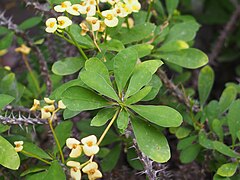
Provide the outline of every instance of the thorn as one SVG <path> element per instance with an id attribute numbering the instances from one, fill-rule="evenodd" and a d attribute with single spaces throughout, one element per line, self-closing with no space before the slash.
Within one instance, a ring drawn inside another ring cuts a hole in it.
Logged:
<path id="1" fill-rule="evenodd" d="M 21 129 L 24 130 L 21 124 L 18 124 Z"/>

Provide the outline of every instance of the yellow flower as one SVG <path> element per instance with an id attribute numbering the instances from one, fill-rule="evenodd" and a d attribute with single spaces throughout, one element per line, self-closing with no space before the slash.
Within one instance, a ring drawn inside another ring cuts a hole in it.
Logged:
<path id="1" fill-rule="evenodd" d="M 85 36 L 86 34 L 89 30 L 88 26 L 83 22 L 79 24 L 82 30 L 81 33 L 81 35 Z"/>
<path id="2" fill-rule="evenodd" d="M 122 17 L 122 18 L 127 16 L 129 13 L 129 12 L 126 7 L 126 5 L 121 2 L 120 2 L 116 4 L 114 8 L 115 11 L 117 16 Z"/>
<path id="3" fill-rule="evenodd" d="M 96 1 L 90 1 L 88 2 L 84 1 L 80 3 L 80 8 L 79 10 L 81 14 L 87 14 L 88 17 L 93 16 L 96 14 L 96 5 L 93 3 Z"/>
<path id="4" fill-rule="evenodd" d="M 58 28 L 57 24 L 57 20 L 54 18 L 49 18 L 46 22 L 46 26 L 47 26 L 45 30 L 46 32 L 50 33 L 54 33 L 57 29 Z"/>
<path id="5" fill-rule="evenodd" d="M 11 71 L 11 67 L 9 66 L 4 66 L 4 69 L 8 71 Z"/>
<path id="6" fill-rule="evenodd" d="M 66 9 L 66 11 L 70 14 L 75 16 L 79 16 L 80 14 L 80 10 L 81 6 L 79 4 L 75 4 L 71 6 Z"/>
<path id="7" fill-rule="evenodd" d="M 55 110 L 55 106 L 53 105 L 47 105 L 49 106 L 44 106 L 41 110 L 41 119 L 46 119 L 50 118 L 52 114 L 50 113 L 53 112 Z"/>
<path id="8" fill-rule="evenodd" d="M 39 109 L 40 107 L 40 101 L 36 99 L 34 99 L 34 103 L 30 110 L 31 111 L 35 111 Z"/>
<path id="9" fill-rule="evenodd" d="M 58 5 L 54 7 L 54 10 L 57 12 L 62 12 L 66 11 L 67 8 L 71 6 L 71 2 L 69 1 L 65 1 L 60 4 L 62 5 Z"/>
<path id="10" fill-rule="evenodd" d="M 68 17 L 64 16 L 60 16 L 57 18 L 58 24 L 58 28 L 63 29 L 64 29 L 69 26 L 72 25 L 72 22 Z"/>
<path id="11" fill-rule="evenodd" d="M 26 45 L 22 44 L 21 47 L 16 48 L 15 51 L 16 52 L 17 52 L 27 55 L 30 53 L 31 49 L 32 48 L 27 47 Z"/>
<path id="12" fill-rule="evenodd" d="M 98 18 L 94 17 L 87 17 L 86 20 L 92 27 L 92 31 L 98 31 L 100 28 L 100 20 Z"/>
<path id="13" fill-rule="evenodd" d="M 114 10 L 105 10 L 107 11 L 102 11 L 102 15 L 105 17 L 104 22 L 106 25 L 106 26 L 110 27 L 114 27 L 117 26 L 118 22 L 118 18 L 117 18 Z"/>
<path id="14" fill-rule="evenodd" d="M 71 152 L 69 156 L 72 158 L 76 158 L 80 156 L 82 152 L 82 148 L 80 144 L 80 141 L 76 140 L 78 139 L 73 138 L 69 138 L 66 140 L 66 144 L 69 149 L 71 149 Z"/>
<path id="15" fill-rule="evenodd" d="M 73 161 L 68 161 L 67 164 L 67 166 L 71 167 L 70 172 L 71 177 L 75 180 L 81 180 L 81 174 L 80 167 L 81 167 L 79 162 Z"/>
<path id="16" fill-rule="evenodd" d="M 83 145 L 83 150 L 85 154 L 85 155 L 90 156 L 91 156 L 98 153 L 99 149 L 99 146 L 97 144 L 97 137 L 94 135 L 90 135 L 90 136 L 83 138 L 81 141 Z"/>
<path id="17" fill-rule="evenodd" d="M 62 101 L 61 99 L 59 102 L 58 100 L 58 108 L 62 109 L 66 109 L 66 107 Z"/>
<path id="18" fill-rule="evenodd" d="M 94 180 L 102 177 L 102 173 L 98 170 L 98 166 L 96 162 L 92 162 L 88 164 L 82 169 L 83 172 L 88 174 L 88 176 L 89 180 Z"/>
<path id="19" fill-rule="evenodd" d="M 102 21 L 100 21 L 100 27 L 98 31 L 100 32 L 104 32 L 106 28 L 106 26 L 104 22 Z"/>
<path id="20" fill-rule="evenodd" d="M 15 141 L 14 144 L 15 144 L 15 148 L 14 148 L 16 152 L 19 152 L 23 150 L 23 141 Z"/>
<path id="21" fill-rule="evenodd" d="M 55 100 L 52 100 L 48 98 L 44 97 L 44 101 L 48 104 L 54 104 Z"/>
<path id="22" fill-rule="evenodd" d="M 107 0 L 108 3 L 112 5 L 113 5 L 119 2 L 121 0 Z"/>
<path id="23" fill-rule="evenodd" d="M 125 5 L 130 8 L 132 12 L 138 12 L 141 8 L 141 4 L 137 1 L 139 0 L 125 0 L 123 1 L 127 4 Z"/>

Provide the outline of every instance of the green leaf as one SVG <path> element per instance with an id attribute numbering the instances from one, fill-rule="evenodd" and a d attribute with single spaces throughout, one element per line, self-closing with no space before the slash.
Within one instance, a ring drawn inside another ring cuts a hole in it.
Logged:
<path id="1" fill-rule="evenodd" d="M 177 7 L 179 3 L 179 0 L 166 0 L 166 5 L 169 16 L 173 14 L 174 11 Z"/>
<path id="2" fill-rule="evenodd" d="M 221 153 L 227 156 L 235 158 L 240 157 L 240 155 L 238 154 L 229 147 L 221 142 L 217 141 L 214 141 L 213 143 L 215 150 L 216 150 Z"/>
<path id="3" fill-rule="evenodd" d="M 71 135 L 73 124 L 71 121 L 64 121 L 66 122 L 62 122 L 55 128 L 55 132 L 59 142 L 61 148 L 65 145 L 67 138 L 69 138 Z M 59 150 L 57 146 L 55 144 L 54 150 L 54 154 L 57 154 L 55 153 L 59 152 Z"/>
<path id="4" fill-rule="evenodd" d="M 154 161 L 161 163 L 167 162 L 170 158 L 170 149 L 167 141 L 165 137 L 161 132 L 151 125 L 139 119 L 132 119 L 131 121 L 132 123 L 134 134 L 136 138 L 139 149 L 146 155 Z"/>
<path id="5" fill-rule="evenodd" d="M 8 33 L 7 35 L 3 35 L 5 36 L 0 40 L 0 50 L 7 49 L 11 46 L 13 38 L 14 33 L 12 32 Z"/>
<path id="6" fill-rule="evenodd" d="M 238 163 L 234 162 L 236 163 L 228 163 L 224 164 L 220 167 L 218 168 L 217 173 L 219 175 L 225 177 L 230 177 L 234 175 L 237 169 L 238 165 Z"/>
<path id="7" fill-rule="evenodd" d="M 195 143 L 195 142 L 197 138 L 197 136 L 195 135 L 193 136 L 187 137 L 183 139 L 179 140 L 178 144 L 177 145 L 177 150 L 180 150 L 185 149 Z"/>
<path id="8" fill-rule="evenodd" d="M 128 112 L 124 110 L 122 110 L 119 114 L 117 120 L 117 126 L 121 133 L 125 133 L 124 132 L 126 129 L 128 125 L 129 121 L 129 116 L 130 116 Z"/>
<path id="9" fill-rule="evenodd" d="M 146 56 L 150 54 L 151 54 L 151 52 L 154 47 L 155 46 L 153 46 L 149 44 L 136 44 L 138 45 L 134 45 L 129 48 L 132 49 L 136 50 L 138 54 L 138 58 L 141 58 Z"/>
<path id="10" fill-rule="evenodd" d="M 81 79 L 74 79 L 76 80 L 72 80 L 65 83 L 60 86 L 56 89 L 52 93 L 50 97 L 50 99 L 54 99 L 58 100 L 61 99 L 62 95 L 62 93 L 68 89 L 69 88 L 73 86 L 83 86 L 84 84 Z"/>
<path id="11" fill-rule="evenodd" d="M 210 149 L 214 149 L 214 144 L 213 143 L 214 141 L 208 139 L 206 133 L 204 131 L 200 131 L 199 134 L 199 144 L 205 148 Z"/>
<path id="12" fill-rule="evenodd" d="M 108 70 L 104 63 L 100 60 L 99 59 L 94 57 L 95 58 L 90 58 L 90 59 L 86 61 L 85 65 L 85 69 L 88 71 L 92 71 L 97 73 L 102 76 L 109 85 L 111 85 L 111 83 Z"/>
<path id="13" fill-rule="evenodd" d="M 19 25 L 19 29 L 24 30 L 30 29 L 31 28 L 37 25 L 42 21 L 42 17 L 32 17 L 28 19 L 23 22 Z"/>
<path id="14" fill-rule="evenodd" d="M 109 40 L 111 41 L 106 41 L 103 43 L 102 43 L 99 45 L 100 49 L 111 51 L 115 51 L 118 52 L 124 49 L 125 48 L 122 42 L 118 40 L 114 39 Z"/>
<path id="15" fill-rule="evenodd" d="M 138 92 L 141 88 L 149 83 L 152 78 L 152 74 L 146 67 L 142 66 L 138 66 L 134 71 L 130 80 L 127 91 L 126 90 L 125 98 L 129 97 L 129 96 L 133 95 Z"/>
<path id="16" fill-rule="evenodd" d="M 93 71 L 83 71 L 85 72 L 81 72 L 80 77 L 83 82 L 88 86 L 100 93 L 117 101 L 119 101 L 119 99 L 116 93 L 111 85 L 106 81 L 104 77 L 97 73 Z"/>
<path id="17" fill-rule="evenodd" d="M 30 142 L 25 142 L 24 140 L 23 149 L 23 150 L 39 157 L 45 159 L 51 159 L 49 160 L 53 159 L 42 149 L 36 145 Z M 33 157 L 31 156 L 29 155 L 29 157 Z"/>
<path id="18" fill-rule="evenodd" d="M 177 41 L 172 41 L 164 43 L 162 45 L 159 49 L 158 47 L 158 51 L 168 52 L 177 51 L 184 49 L 190 48 L 189 47 L 189 46 L 185 41 L 179 40 L 175 40 Z"/>
<path id="19" fill-rule="evenodd" d="M 212 128 L 215 133 L 216 133 L 220 140 L 221 141 L 223 141 L 224 134 L 223 133 L 222 124 L 220 120 L 216 119 L 214 119 L 212 123 Z M 229 127 L 230 129 L 230 126 Z"/>
<path id="20" fill-rule="evenodd" d="M 20 177 L 22 177 L 32 173 L 38 173 L 36 172 L 46 171 L 48 167 L 44 166 L 33 166 L 35 167 L 31 167 L 26 170 L 25 171 L 21 173 Z"/>
<path id="21" fill-rule="evenodd" d="M 101 163 L 101 167 L 104 173 L 105 172 L 109 172 L 113 170 L 117 163 L 120 156 L 121 148 L 121 144 L 117 144 L 102 161 Z"/>
<path id="22" fill-rule="evenodd" d="M 149 83 L 148 86 L 152 86 L 152 90 L 148 93 L 149 94 L 145 96 L 142 100 L 143 101 L 147 101 L 151 100 L 155 98 L 159 92 L 160 88 L 162 87 L 162 83 L 160 79 L 157 75 L 154 74 L 152 77 L 152 79 Z"/>
<path id="23" fill-rule="evenodd" d="M 139 64 L 137 64 L 136 69 L 139 68 L 145 67 L 145 68 L 149 70 L 147 71 L 150 71 L 152 75 L 156 72 L 161 65 L 163 65 L 163 62 L 160 60 L 148 60 L 146 61 L 145 61 Z"/>
<path id="24" fill-rule="evenodd" d="M 93 118 L 91 122 L 91 126 L 104 126 L 102 125 L 106 124 L 106 122 L 114 116 L 115 110 L 111 108 L 106 108 L 104 109 L 103 109 L 99 111 L 98 111 L 97 115 Z"/>
<path id="25" fill-rule="evenodd" d="M 91 91 L 85 88 L 76 86 L 74 86 L 69 88 L 65 91 L 64 92 L 62 96 L 63 100 L 63 102 L 67 107 L 70 110 L 74 111 L 78 111 L 91 110 L 100 108 L 104 107 L 109 106 L 108 102 L 105 99 Z"/>
<path id="26" fill-rule="evenodd" d="M 46 180 L 44 179 L 47 173 L 47 171 L 43 171 L 45 172 L 36 173 L 32 175 L 28 175 L 26 176 L 26 180 L 37 180 L 35 179 L 40 180 Z"/>
<path id="27" fill-rule="evenodd" d="M 133 95 L 124 102 L 128 105 L 136 103 L 140 101 L 149 94 L 149 93 L 152 89 L 152 87 L 150 86 L 146 86 L 143 88 L 135 94 Z"/>
<path id="28" fill-rule="evenodd" d="M 180 153 L 180 161 L 183 163 L 189 163 L 195 160 L 199 153 L 201 149 L 201 146 L 197 144 L 194 144 L 190 146 L 185 149 L 183 149 Z"/>
<path id="29" fill-rule="evenodd" d="M 10 129 L 10 126 L 2 124 L 0 124 L 0 133 L 2 133 Z"/>
<path id="30" fill-rule="evenodd" d="M 5 94 L 0 94 L 0 110 L 4 108 L 4 107 L 12 102 L 15 98 L 9 95 Z"/>
<path id="31" fill-rule="evenodd" d="M 231 86 L 230 86 L 226 88 L 225 89 L 222 94 L 219 101 L 219 113 L 222 113 L 226 111 L 236 98 L 237 94 L 237 92 L 235 88 Z"/>
<path id="32" fill-rule="evenodd" d="M 176 134 L 175 134 L 178 139 L 181 139 L 186 137 L 191 133 L 191 129 L 190 129 L 186 127 L 179 127 L 176 132 Z"/>
<path id="33" fill-rule="evenodd" d="M 43 178 L 46 180 L 66 180 L 66 178 L 65 173 L 64 173 L 62 168 L 57 160 L 56 160 L 52 162 L 50 167 L 47 172 L 46 176 Z"/>
<path id="34" fill-rule="evenodd" d="M 54 74 L 61 75 L 61 76 L 68 75 L 72 74 L 78 71 L 84 66 L 85 60 L 80 57 L 70 57 L 66 58 L 62 60 L 60 60 L 54 63 L 52 67 L 52 70 Z"/>
<path id="35" fill-rule="evenodd" d="M 137 61 L 138 56 L 136 51 L 129 48 L 121 51 L 113 58 L 114 64 L 114 72 L 115 78 L 119 92 L 123 92 L 122 91 L 131 75 L 133 71 Z"/>
<path id="36" fill-rule="evenodd" d="M 81 29 L 79 25 L 75 24 L 72 24 L 70 27 L 70 33 L 75 35 L 74 36 L 74 37 L 79 44 L 83 46 L 85 46 L 85 48 L 94 48 L 95 46 L 92 40 L 88 35 L 83 36 L 79 33 L 81 33 Z"/>
<path id="37" fill-rule="evenodd" d="M 196 33 L 198 30 L 200 26 L 199 25 L 196 21 L 190 20 L 192 21 L 188 21 L 180 23 L 175 24 L 170 30 L 168 35 L 165 41 L 166 42 L 174 41 L 179 40 L 185 41 L 187 42 L 193 40 L 196 35 Z"/>
<path id="38" fill-rule="evenodd" d="M 182 121 L 182 117 L 180 113 L 174 109 L 170 107 L 166 106 L 162 106 L 146 105 L 130 105 L 132 106 L 128 106 L 141 116 L 145 118 L 151 122 L 163 127 L 177 127 L 181 125 Z"/>
<path id="39" fill-rule="evenodd" d="M 195 69 L 200 67 L 208 63 L 208 58 L 206 54 L 201 51 L 197 49 L 191 48 L 187 49 L 184 49 L 179 51 L 167 52 L 163 52 L 156 54 L 152 55 L 156 58 L 159 58 L 171 63 L 179 65 L 179 66 L 191 69 Z"/>
<path id="40" fill-rule="evenodd" d="M 140 41 L 151 36 L 153 34 L 156 27 L 154 24 L 150 23 L 145 23 L 143 24 L 139 24 L 130 29 L 124 29 L 124 31 L 116 33 L 112 38 L 120 40 L 123 44 L 127 44 L 135 42 Z"/>
<path id="41" fill-rule="evenodd" d="M 232 142 L 234 145 L 237 137 L 237 133 L 240 129 L 240 122 L 239 115 L 240 105 L 240 101 L 239 99 L 232 103 L 232 104 L 229 109 L 229 111 L 227 115 L 227 121 L 229 129 L 229 131 L 232 137 Z"/>
<path id="42" fill-rule="evenodd" d="M 198 89 L 200 101 L 201 106 L 202 105 L 204 105 L 204 104 L 208 98 L 209 95 L 211 91 L 214 81 L 214 73 L 213 69 L 209 66 L 205 66 L 205 67 L 201 69 L 198 79 Z"/>
<path id="43" fill-rule="evenodd" d="M 65 120 L 68 119 L 69 119 L 79 114 L 81 111 L 72 111 L 66 108 L 63 113 L 63 116 Z"/>
<path id="44" fill-rule="evenodd" d="M 0 137 L 0 164 L 5 167 L 9 169 L 16 170 L 19 168 L 20 164 L 20 159 L 17 152 L 15 150 L 13 146 L 5 139 L 1 136 Z"/>

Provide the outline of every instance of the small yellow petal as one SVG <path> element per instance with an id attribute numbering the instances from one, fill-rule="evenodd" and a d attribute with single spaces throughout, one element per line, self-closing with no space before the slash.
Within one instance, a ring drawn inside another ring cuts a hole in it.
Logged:
<path id="1" fill-rule="evenodd" d="M 59 102 L 58 100 L 58 108 L 62 109 L 66 109 L 66 107 L 61 99 Z"/>
<path id="2" fill-rule="evenodd" d="M 56 101 L 55 100 L 51 100 L 51 99 L 45 97 L 44 100 L 47 104 L 52 104 Z"/>
<path id="3" fill-rule="evenodd" d="M 77 146 L 72 149 L 70 155 L 69 153 L 69 157 L 74 158 L 76 158 L 80 156 L 82 152 L 82 147 L 79 145 L 75 145 Z"/>
<path id="4" fill-rule="evenodd" d="M 73 149 L 75 145 L 79 145 L 80 143 L 81 142 L 74 138 L 69 138 L 66 140 L 66 144 L 69 149 Z"/>
<path id="5" fill-rule="evenodd" d="M 88 164 L 81 170 L 85 173 L 88 173 L 93 170 L 97 170 L 98 168 L 98 164 L 96 162 L 92 162 Z"/>
<path id="6" fill-rule="evenodd" d="M 72 167 L 80 168 L 80 163 L 75 161 L 68 161 L 67 164 L 67 166 Z"/>

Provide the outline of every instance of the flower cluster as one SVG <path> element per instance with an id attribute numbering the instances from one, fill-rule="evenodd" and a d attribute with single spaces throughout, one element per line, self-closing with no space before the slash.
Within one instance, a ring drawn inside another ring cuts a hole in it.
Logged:
<path id="1" fill-rule="evenodd" d="M 134 12 L 138 12 L 141 8 L 141 4 L 136 0 L 84 0 L 77 4 L 73 4 L 69 1 L 65 1 L 60 4 L 55 6 L 54 9 L 56 12 L 63 13 L 63 12 L 69 14 L 73 16 L 77 16 L 82 15 L 86 16 L 86 21 L 84 21 L 79 25 L 82 29 L 81 35 L 85 35 L 90 29 L 94 32 L 96 31 L 103 32 L 106 27 L 113 27 L 117 26 L 119 21 L 118 18 L 123 18 Z M 72 22 L 67 16 L 61 16 L 56 19 L 55 18 L 51 18 L 47 20 L 46 25 L 47 26 L 46 31 L 50 33 L 54 33 L 58 29 L 64 29 L 72 24 Z M 111 8 L 100 12 L 99 3 L 108 3 L 111 7 Z"/>
<path id="2" fill-rule="evenodd" d="M 99 147 L 97 143 L 97 139 L 95 135 L 91 135 L 82 139 L 81 138 L 81 142 L 74 138 L 69 138 L 66 140 L 66 144 L 69 149 L 71 149 L 71 151 L 69 155 L 70 158 L 75 158 L 79 157 L 83 151 L 85 155 L 90 157 L 98 153 L 99 151 Z M 75 161 L 68 161 L 67 164 L 71 169 L 70 170 L 71 177 L 76 180 L 80 180 L 81 178 L 81 170 L 82 168 L 82 172 L 87 174 L 89 179 L 92 180 L 94 180 L 102 177 L 102 173 L 98 170 L 98 166 L 96 162 L 92 162 L 92 160 L 90 160 L 88 161 L 82 165 L 79 162 Z"/>
<path id="3" fill-rule="evenodd" d="M 57 105 L 57 109 L 54 104 L 55 102 L 55 100 L 51 100 L 51 99 L 45 97 L 44 100 L 46 105 L 41 108 L 40 103 L 40 101 L 36 99 L 34 99 L 34 101 L 33 105 L 30 110 L 31 111 L 41 110 L 41 118 L 44 119 L 49 119 L 52 115 L 52 113 L 57 111 L 61 109 L 65 109 L 67 107 L 63 104 L 62 100 L 58 101 Z"/>

